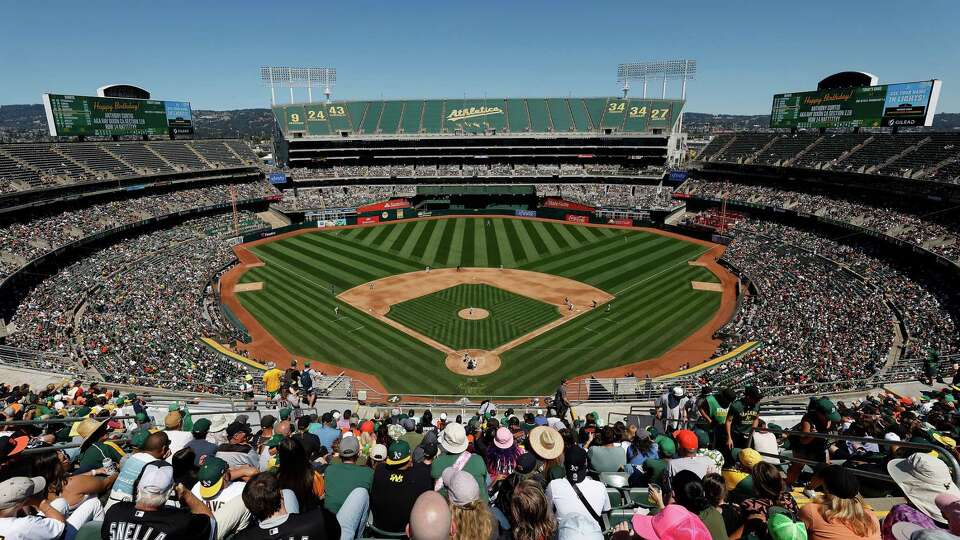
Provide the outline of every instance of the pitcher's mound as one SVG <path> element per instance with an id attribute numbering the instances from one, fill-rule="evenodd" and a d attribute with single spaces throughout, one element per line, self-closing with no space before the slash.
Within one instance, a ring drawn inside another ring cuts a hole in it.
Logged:
<path id="1" fill-rule="evenodd" d="M 445 366 L 451 371 L 458 374 L 470 376 L 478 376 L 492 373 L 499 369 L 501 362 L 499 355 L 489 351 L 472 349 L 460 350 L 446 356 Z M 470 363 L 471 359 L 474 364 L 472 369 L 470 369 Z M 465 358 L 466 353 L 470 358 Z"/>
<path id="2" fill-rule="evenodd" d="M 480 308 L 467 308 L 459 311 L 458 316 L 463 319 L 472 320 L 478 320 L 487 318 L 489 316 L 489 312 L 487 310 Z"/>

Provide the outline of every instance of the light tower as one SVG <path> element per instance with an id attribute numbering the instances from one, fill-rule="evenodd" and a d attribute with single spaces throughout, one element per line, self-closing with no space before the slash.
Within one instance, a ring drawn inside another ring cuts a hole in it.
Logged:
<path id="1" fill-rule="evenodd" d="M 630 89 L 630 81 L 642 81 L 642 98 L 647 99 L 647 82 L 652 80 L 661 82 L 661 99 L 666 99 L 667 82 L 673 80 L 681 80 L 681 99 L 685 100 L 687 81 L 695 78 L 697 67 L 696 60 L 683 59 L 679 60 L 665 60 L 618 64 L 617 79 L 626 98 Z M 678 132 L 682 127 L 682 111 L 677 126 Z"/>
<path id="2" fill-rule="evenodd" d="M 332 89 L 336 81 L 336 68 L 287 67 L 283 66 L 261 66 L 260 71 L 261 84 L 271 88 L 271 104 L 276 106 L 276 88 L 289 88 L 290 94 L 290 102 L 294 103 L 294 88 L 306 88 L 309 102 L 313 103 L 312 88 L 322 88 L 328 103 L 332 94 Z"/>

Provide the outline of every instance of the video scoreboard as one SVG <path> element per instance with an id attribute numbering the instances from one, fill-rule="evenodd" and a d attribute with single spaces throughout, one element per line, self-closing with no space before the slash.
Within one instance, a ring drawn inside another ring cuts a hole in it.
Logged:
<path id="1" fill-rule="evenodd" d="M 920 126 L 931 126 L 941 87 L 941 80 L 915 82 L 778 94 L 774 95 L 770 123 L 770 128 L 806 128 L 810 129 L 831 128 Z"/>
<path id="2" fill-rule="evenodd" d="M 193 134 L 191 104 L 187 102 L 50 94 L 44 94 L 43 99 L 50 136 L 188 136 Z"/>

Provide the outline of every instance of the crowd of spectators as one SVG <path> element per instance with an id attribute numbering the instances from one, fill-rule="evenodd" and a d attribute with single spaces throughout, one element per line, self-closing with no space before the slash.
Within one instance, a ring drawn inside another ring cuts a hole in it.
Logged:
<path id="1" fill-rule="evenodd" d="M 954 213 L 930 212 L 919 206 L 912 207 L 902 201 L 895 207 L 855 199 L 853 194 L 846 198 L 795 191 L 759 185 L 713 182 L 691 179 L 684 184 L 682 190 L 690 194 L 718 199 L 724 198 L 778 208 L 789 209 L 864 227 L 919 246 L 960 264 L 960 227 Z"/>
<path id="2" fill-rule="evenodd" d="M 683 202 L 672 198 L 671 190 L 662 186 L 654 185 L 608 184 L 545 184 L 541 183 L 535 185 L 538 197 L 545 197 L 549 196 L 558 197 L 600 208 L 645 209 L 654 209 L 671 210 L 682 206 Z"/>
<path id="3" fill-rule="evenodd" d="M 123 225 L 145 220 L 151 217 L 169 214 L 193 208 L 231 202 L 231 191 L 235 189 L 238 200 L 260 198 L 277 193 L 269 184 L 259 181 L 237 184 L 223 184 L 155 194 L 145 194 L 144 196 L 98 203 L 71 209 L 52 208 L 48 209 L 39 209 L 27 216 L 8 219 L 0 223 L 0 280 L 6 277 L 21 265 L 43 254 L 84 237 Z"/>
<path id="4" fill-rule="evenodd" d="M 329 208 L 353 208 L 394 198 L 412 197 L 416 195 L 416 186 L 406 185 L 352 185 L 328 187 L 289 189 L 284 191 L 282 200 L 279 204 L 285 211 Z"/>
<path id="5" fill-rule="evenodd" d="M 960 391 L 953 386 L 915 399 L 883 394 L 845 403 L 814 396 L 789 436 L 760 412 L 761 391 L 749 386 L 740 394 L 728 388 L 689 397 L 675 387 L 658 400 L 653 426 L 634 421 L 606 423 L 594 412 L 576 419 L 556 415 L 554 410 L 501 411 L 488 400 L 463 417 L 432 412 L 359 406 L 358 411 L 265 406 L 256 415 L 229 413 L 198 414 L 180 402 L 159 405 L 134 394 L 76 382 L 37 388 L 0 385 L 0 420 L 39 420 L 36 424 L 15 425 L 0 434 L 0 537 L 52 540 L 99 532 L 100 538 L 255 539 L 293 538 L 330 539 L 405 537 L 414 540 L 569 540 L 573 539 L 720 540 L 739 538 L 763 540 L 838 539 L 903 540 L 949 539 L 960 533 L 960 490 L 952 479 L 947 456 L 956 458 L 960 424 L 955 413 Z M 880 521 L 865 497 L 902 497 Z M 292 367 L 282 375 L 286 388 L 296 390 L 300 372 Z M 859 435 L 865 442 L 835 440 L 836 435 Z M 811 474 L 794 457 L 810 461 Z"/>
<path id="6" fill-rule="evenodd" d="M 18 330 L 6 338 L 9 345 L 58 353 L 97 370 L 106 381 L 196 391 L 219 389 L 224 381 L 236 381 L 243 370 L 199 341 L 200 336 L 215 337 L 222 333 L 204 309 L 203 299 L 207 282 L 216 272 L 235 260 L 228 237 L 233 235 L 232 216 L 223 214 L 189 220 L 176 226 L 124 240 L 80 260 L 38 284 L 20 304 L 12 320 Z M 239 218 L 251 223 L 257 222 L 253 214 L 243 211 Z"/>
<path id="7" fill-rule="evenodd" d="M 471 177 L 582 176 L 587 177 L 591 176 L 632 177 L 639 176 L 659 178 L 663 176 L 664 168 L 653 166 L 641 168 L 616 165 L 591 165 L 575 164 L 539 165 L 523 164 L 494 163 L 480 165 L 466 164 L 414 165 L 337 166 L 322 168 L 293 167 L 280 170 L 295 180 L 323 179 L 332 178 L 378 178 L 401 177 Z"/>

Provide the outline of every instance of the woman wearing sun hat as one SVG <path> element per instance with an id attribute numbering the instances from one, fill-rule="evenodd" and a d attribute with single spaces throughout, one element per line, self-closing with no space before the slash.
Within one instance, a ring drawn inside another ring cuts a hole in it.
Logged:
<path id="1" fill-rule="evenodd" d="M 488 474 L 491 482 L 492 483 L 507 477 L 513 472 L 516 466 L 519 456 L 523 454 L 523 450 L 516 444 L 513 436 L 509 429 L 505 427 L 499 427 L 496 432 L 493 441 L 493 445 L 487 447 L 484 457 Z"/>
<path id="2" fill-rule="evenodd" d="M 936 503 L 936 498 L 943 494 L 960 496 L 960 489 L 952 480 L 950 470 L 944 462 L 928 454 L 918 452 L 904 459 L 892 459 L 887 466 L 888 473 L 904 493 L 907 503 L 893 506 L 884 520 L 881 528 L 883 540 L 894 540 L 894 526 L 899 523 L 912 523 L 923 529 L 933 529 L 946 526 L 948 521 Z"/>
<path id="3" fill-rule="evenodd" d="M 527 440 L 527 444 L 530 450 L 538 459 L 538 468 L 547 482 L 566 476 L 563 465 L 564 443 L 562 435 L 554 428 L 547 426 L 539 426 L 530 431 Z"/>

